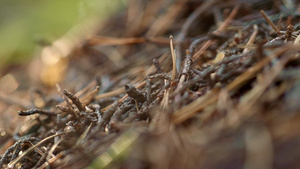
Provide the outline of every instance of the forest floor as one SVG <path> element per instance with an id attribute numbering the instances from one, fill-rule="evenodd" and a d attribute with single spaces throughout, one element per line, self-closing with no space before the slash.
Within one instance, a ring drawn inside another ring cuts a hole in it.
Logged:
<path id="1" fill-rule="evenodd" d="M 205 169 L 260 168 L 299 168 L 300 124 L 300 21 L 300 4 L 292 0 L 278 1 L 212 0 L 208 1 L 180 0 L 161 0 L 156 1 L 129 1 L 125 12 L 119 13 L 100 25 L 96 33 L 75 45 L 64 43 L 64 39 L 49 46 L 45 46 L 39 57 L 27 64 L 10 66 L 5 69 L 7 75 L 1 78 L 0 91 L 0 168 L 87 168 L 201 168 Z M 67 57 L 58 57 L 56 51 L 63 53 L 66 48 L 69 52 Z"/>

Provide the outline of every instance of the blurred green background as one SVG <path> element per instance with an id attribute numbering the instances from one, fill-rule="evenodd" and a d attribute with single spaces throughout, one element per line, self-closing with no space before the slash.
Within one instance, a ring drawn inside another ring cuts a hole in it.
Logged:
<path id="1" fill-rule="evenodd" d="M 21 62 L 30 59 L 33 55 L 35 50 L 39 45 L 37 44 L 47 44 L 65 34 L 70 28 L 86 19 L 95 18 L 95 22 L 99 21 L 114 12 L 121 9 L 125 5 L 125 1 L 119 0 L 113 0 L 109 1 L 103 0 L 0 0 L 0 69 L 9 64 Z"/>

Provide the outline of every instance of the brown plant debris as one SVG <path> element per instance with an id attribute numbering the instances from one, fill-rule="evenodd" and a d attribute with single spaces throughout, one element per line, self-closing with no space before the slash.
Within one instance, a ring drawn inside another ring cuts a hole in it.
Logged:
<path id="1" fill-rule="evenodd" d="M 128 168 L 132 169 L 149 168 L 201 168 L 205 169 L 234 168 L 290 168 L 299 168 L 300 146 L 300 24 L 300 5 L 298 1 L 289 0 L 275 1 L 214 0 L 210 1 L 180 0 L 154 0 L 152 1 L 128 1 L 126 10 L 120 12 L 103 24 L 96 34 L 88 37 L 60 62 L 63 68 L 60 77 L 65 77 L 55 86 L 48 86 L 36 77 L 44 65 L 40 63 L 40 58 L 33 59 L 32 64 L 16 66 L 6 70 L 18 83 L 18 90 L 8 91 L 0 87 L 0 168 Z M 30 71 L 24 72 L 26 65 Z"/>

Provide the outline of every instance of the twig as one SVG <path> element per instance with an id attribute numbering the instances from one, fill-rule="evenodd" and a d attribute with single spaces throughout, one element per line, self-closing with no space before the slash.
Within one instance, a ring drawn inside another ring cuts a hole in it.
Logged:
<path id="1" fill-rule="evenodd" d="M 283 53 L 287 50 L 291 48 L 290 46 L 285 46 L 275 51 L 270 55 L 257 63 L 250 68 L 249 68 L 242 74 L 236 78 L 228 85 L 227 86 L 227 91 L 230 91 L 234 89 L 235 89 L 239 88 L 237 87 L 243 85 L 248 79 L 252 78 L 255 74 L 256 73 L 260 70 L 268 63 L 273 59 L 277 57 Z"/>
<path id="2" fill-rule="evenodd" d="M 46 158 L 46 162 L 49 161 L 52 155 L 56 148 L 61 142 L 65 140 L 66 139 L 62 138 L 56 142 L 47 153 L 48 153 L 47 157 Z"/>
<path id="3" fill-rule="evenodd" d="M 62 91 L 58 83 L 57 82 L 56 87 L 61 97 L 66 103 L 69 110 L 65 112 L 69 112 L 74 115 L 75 115 L 76 118 L 79 119 L 79 116 L 78 115 L 73 108 L 70 102 L 69 101 L 62 92 Z M 62 108 L 61 106 L 64 104 L 59 104 L 57 108 Z"/>
<path id="4" fill-rule="evenodd" d="M 56 105 L 56 109 L 57 108 L 63 112 L 65 112 L 69 114 L 74 114 L 74 112 L 67 107 L 65 106 L 60 105 Z"/>
<path id="5" fill-rule="evenodd" d="M 193 53 L 194 55 L 195 46 L 204 41 L 208 40 L 210 38 L 207 36 L 196 39 L 192 42 L 187 51 L 186 49 L 186 56 L 184 65 L 179 82 L 177 87 L 175 91 L 175 93 L 179 93 L 183 86 L 183 82 L 185 81 L 188 76 L 188 72 L 190 71 L 190 67 L 191 67 L 193 61 L 192 59 Z M 175 97 L 175 102 L 180 99 L 180 98 L 179 94 L 176 99 Z"/>
<path id="6" fill-rule="evenodd" d="M 128 95 L 133 98 L 137 100 L 137 101 L 142 103 L 143 102 L 147 99 L 146 98 L 145 94 L 133 86 L 129 84 L 125 85 L 125 90 Z"/>
<path id="7" fill-rule="evenodd" d="M 38 165 L 39 167 L 46 158 L 49 152 L 48 150 L 51 148 L 49 147 L 44 154 L 39 160 L 33 168 L 36 169 L 38 168 Z"/>
<path id="8" fill-rule="evenodd" d="M 169 75 L 166 73 L 159 73 L 155 74 L 147 77 L 150 79 L 163 79 L 164 80 L 165 79 L 169 81 L 171 81 L 172 80 L 170 75 Z"/>
<path id="9" fill-rule="evenodd" d="M 187 75 L 187 74 L 190 70 L 190 68 L 192 64 L 192 60 L 190 52 L 187 49 L 186 54 L 185 62 L 181 77 L 180 78 L 178 85 L 175 92 L 177 92 L 182 88 L 184 80 L 185 82 Z"/>
<path id="10" fill-rule="evenodd" d="M 121 119 L 122 114 L 123 114 L 128 111 L 135 106 L 133 105 L 135 104 L 123 104 L 123 105 L 119 107 L 115 113 L 113 115 L 111 121 L 120 121 Z"/>
<path id="11" fill-rule="evenodd" d="M 93 106 L 95 110 L 95 112 L 97 115 L 97 125 L 101 125 L 100 124 L 102 118 L 101 113 L 101 107 L 98 105 L 94 105 L 96 106 Z"/>
<path id="12" fill-rule="evenodd" d="M 153 65 L 155 66 L 156 70 L 157 73 L 161 73 L 162 71 L 161 67 L 158 60 L 157 59 L 153 59 Z"/>
<path id="13" fill-rule="evenodd" d="M 79 110 L 79 111 L 83 111 L 87 110 L 85 108 L 80 101 L 78 97 L 77 97 L 73 94 L 67 90 L 65 89 L 64 88 L 63 92 L 69 99 L 70 97 L 70 101 L 71 99 L 73 103 Z"/>
<path id="14" fill-rule="evenodd" d="M 15 160 L 10 162 L 8 165 L 9 168 L 13 168 L 15 165 L 16 164 L 25 156 L 35 149 L 37 147 L 44 143 L 46 141 L 60 135 L 62 135 L 65 133 L 57 133 L 59 134 L 55 134 L 51 136 L 47 137 L 36 144 L 28 149 L 22 154 L 15 159 Z"/>
<path id="15" fill-rule="evenodd" d="M 20 144 L 21 143 L 25 140 L 21 139 L 19 140 L 13 145 L 6 150 L 4 154 L 0 160 L 0 168 L 2 168 L 3 163 L 5 163 L 9 160 L 7 159 L 9 155 L 9 154 L 13 152 L 13 151 L 17 149 Z M 14 156 L 11 157 L 14 158 Z"/>
<path id="16" fill-rule="evenodd" d="M 176 125 L 188 119 L 194 115 L 197 112 L 202 110 L 209 105 L 217 101 L 218 97 L 218 94 L 220 90 L 215 88 L 215 89 L 210 92 L 210 93 L 199 98 L 195 100 L 191 103 L 183 108 L 180 109 L 174 113 L 173 117 L 173 121 Z M 236 90 L 248 80 L 251 78 L 268 63 L 273 59 L 279 56 L 286 51 L 290 49 L 298 47 L 299 46 L 290 47 L 292 46 L 288 46 L 280 48 L 276 51 L 270 56 L 265 58 L 248 69 L 243 73 L 232 81 L 229 85 L 226 86 L 226 90 L 229 92 L 235 89 Z"/>
<path id="17" fill-rule="evenodd" d="M 266 72 L 262 75 L 263 79 L 263 80 L 258 81 L 258 84 L 244 97 L 242 102 L 238 105 L 237 109 L 239 110 L 243 110 L 244 119 L 250 116 L 252 112 L 256 112 L 254 111 L 249 111 L 254 107 L 255 103 L 261 98 L 265 91 L 272 83 L 279 74 L 284 67 L 293 56 L 298 52 L 299 52 L 299 45 L 295 45 L 290 47 L 289 48 L 283 48 L 287 50 L 282 52 L 284 52 L 284 56 L 267 72 Z M 277 55 L 281 54 L 283 53 L 278 53 L 280 54 L 273 52 Z M 248 111 L 245 110 L 250 110 Z"/>
<path id="18" fill-rule="evenodd" d="M 57 155 L 53 157 L 42 165 L 42 166 L 37 169 L 44 169 L 45 168 L 56 160 L 58 159 L 66 153 L 62 152 Z"/>
<path id="19" fill-rule="evenodd" d="M 43 110 L 34 108 L 29 110 L 23 111 L 18 111 L 18 115 L 23 116 L 27 116 L 35 114 L 40 114 L 52 116 L 56 116 L 57 114 L 53 112 L 45 110 Z"/>
<path id="20" fill-rule="evenodd" d="M 135 87 L 138 89 L 144 86 L 146 83 L 144 80 L 143 82 L 142 82 Z M 119 101 L 119 103 L 120 103 L 125 100 L 128 96 L 128 94 L 126 94 L 126 95 L 122 97 Z M 113 105 L 110 105 L 106 107 L 100 110 L 104 111 L 108 109 L 108 108 L 112 106 Z M 125 91 L 123 87 L 122 90 L 123 91 Z M 122 93 L 121 91 L 120 95 Z"/>
<path id="21" fill-rule="evenodd" d="M 111 118 L 115 112 L 119 104 L 119 101 L 117 100 L 110 106 L 112 107 L 110 107 L 103 113 L 103 117 L 102 117 L 98 127 L 102 130 L 104 130 L 104 128 L 109 122 Z"/>

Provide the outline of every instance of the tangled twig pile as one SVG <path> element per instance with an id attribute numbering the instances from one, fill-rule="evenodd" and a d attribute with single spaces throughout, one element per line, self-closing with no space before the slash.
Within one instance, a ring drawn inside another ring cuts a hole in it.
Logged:
<path id="1" fill-rule="evenodd" d="M 19 111 L 19 116 L 33 116 L 18 130 L 2 136 L 1 144 L 6 144 L 6 151 L 1 157 L 0 166 L 6 168 L 45 168 L 49 165 L 53 168 L 99 168 L 108 166 L 119 168 L 278 168 L 297 168 L 300 152 L 296 150 L 300 143 L 299 87 L 300 45 L 299 5 L 292 0 L 280 1 L 239 1 L 235 0 L 223 1 L 214 0 L 205 1 L 180 0 L 176 1 L 128 1 L 127 23 L 121 22 L 125 14 L 116 16 L 103 27 L 98 35 L 90 37 L 70 55 L 64 63 L 69 65 L 65 72 L 65 78 L 57 87 L 56 95 L 50 88 L 51 97 L 47 96 L 45 91 L 33 91 L 32 104 L 1 97 L 5 101 L 14 103 L 30 110 Z M 60 86 L 67 86 L 78 93 L 74 94 L 67 90 L 61 90 Z M 57 98 L 58 93 L 61 99 Z"/>

